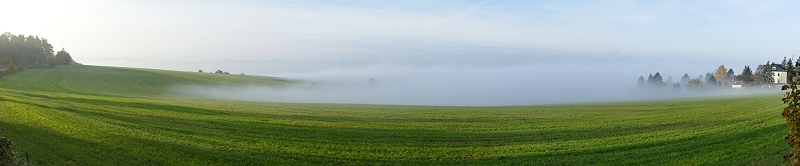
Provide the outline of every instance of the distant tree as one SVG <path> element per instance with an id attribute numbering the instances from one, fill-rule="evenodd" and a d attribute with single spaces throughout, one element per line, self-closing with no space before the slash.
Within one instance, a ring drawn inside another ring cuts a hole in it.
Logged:
<path id="1" fill-rule="evenodd" d="M 762 77 L 761 69 L 757 69 L 755 73 L 751 76 L 751 80 L 753 80 L 753 85 L 763 85 L 764 83 Z"/>
<path id="2" fill-rule="evenodd" d="M 673 79 L 672 78 L 671 76 L 668 76 L 665 82 L 664 82 L 666 86 L 671 86 L 672 84 Z"/>
<path id="3" fill-rule="evenodd" d="M 62 48 L 62 50 L 57 52 L 55 56 L 56 64 L 57 65 L 68 65 L 72 63 L 72 58 L 70 54 Z"/>
<path id="4" fill-rule="evenodd" d="M 648 85 L 650 85 L 656 87 L 661 87 L 664 83 L 663 79 L 659 72 L 656 72 L 652 77 L 652 79 L 649 79 Z"/>
<path id="5" fill-rule="evenodd" d="M 688 84 L 688 81 L 691 79 L 689 75 L 687 74 L 689 73 L 686 73 L 682 76 L 680 84 Z"/>
<path id="6" fill-rule="evenodd" d="M 739 81 L 742 81 L 743 85 L 753 84 L 752 83 L 753 81 L 752 76 L 753 74 L 750 67 L 748 66 L 744 66 L 744 68 L 742 72 L 739 76 Z"/>
<path id="7" fill-rule="evenodd" d="M 54 54 L 53 46 L 50 44 L 49 43 L 47 39 L 42 38 L 41 40 L 42 44 L 43 54 L 45 56 L 53 56 Z"/>
<path id="8" fill-rule="evenodd" d="M 643 76 L 640 76 L 638 80 L 638 81 L 637 85 L 641 87 L 646 86 L 644 85 L 648 85 L 647 84 Z"/>
<path id="9" fill-rule="evenodd" d="M 735 76 L 734 70 L 731 68 L 730 70 L 729 68 L 726 75 L 727 79 L 726 81 L 728 82 L 732 82 L 734 80 Z"/>
<path id="10" fill-rule="evenodd" d="M 8 71 L 12 73 L 17 71 L 15 66 L 13 62 L 14 61 L 10 62 L 9 63 L 6 67 L 6 71 Z"/>
<path id="11" fill-rule="evenodd" d="M 213 73 L 218 74 L 222 74 L 225 73 L 221 70 L 217 70 Z"/>
<path id="12" fill-rule="evenodd" d="M 687 88 L 689 90 L 700 90 L 704 89 L 704 86 L 701 80 L 703 79 L 702 75 L 696 78 L 688 80 L 686 89 Z"/>
<path id="13" fill-rule="evenodd" d="M 54 57 L 55 56 L 50 55 L 48 56 L 46 56 L 46 61 L 48 65 L 48 66 L 53 67 L 55 67 L 56 63 L 56 61 Z"/>
<path id="14" fill-rule="evenodd" d="M 228 72 L 223 72 L 223 74 L 231 74 Z"/>
<path id="15" fill-rule="evenodd" d="M 708 86 L 709 85 L 716 85 L 717 83 L 717 81 L 714 75 L 715 74 L 713 74 L 709 72 L 710 73 L 706 73 L 706 80 L 705 84 Z"/>
<path id="16" fill-rule="evenodd" d="M 759 79 L 762 86 L 772 84 L 774 81 L 773 76 L 772 78 L 773 74 L 769 61 L 764 65 L 759 73 L 760 73 L 760 77 Z"/>
<path id="17" fill-rule="evenodd" d="M 783 57 L 783 59 L 781 65 L 785 67 L 788 66 L 789 60 L 788 62 L 786 57 Z"/>
<path id="18" fill-rule="evenodd" d="M 715 75 L 715 80 L 721 84 L 723 83 L 721 82 L 726 82 L 727 78 L 727 70 L 724 65 L 720 65 L 716 71 L 714 77 Z"/>
<path id="19" fill-rule="evenodd" d="M 198 70 L 199 73 L 203 73 L 203 70 Z"/>

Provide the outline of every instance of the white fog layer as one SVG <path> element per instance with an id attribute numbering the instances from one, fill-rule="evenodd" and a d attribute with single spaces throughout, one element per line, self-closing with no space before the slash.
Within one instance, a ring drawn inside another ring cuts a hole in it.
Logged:
<path id="1" fill-rule="evenodd" d="M 483 65 L 429 64 L 421 65 L 374 63 L 372 64 L 334 67 L 312 71 L 276 73 L 268 75 L 299 81 L 293 85 L 285 87 L 259 86 L 255 85 L 242 87 L 228 86 L 215 86 L 175 85 L 172 90 L 176 93 L 189 97 L 231 100 L 274 102 L 329 103 L 414 105 L 480 106 L 521 105 L 623 101 L 706 96 L 737 95 L 760 93 L 778 93 L 777 89 L 762 91 L 711 91 L 696 93 L 687 91 L 652 94 L 644 92 L 636 87 L 636 80 L 640 74 L 647 77 L 648 71 L 627 69 L 642 69 L 655 66 L 651 65 L 625 65 L 609 63 L 603 64 L 581 63 L 560 63 L 529 65 Z M 684 74 L 672 71 L 671 75 L 676 78 Z"/>

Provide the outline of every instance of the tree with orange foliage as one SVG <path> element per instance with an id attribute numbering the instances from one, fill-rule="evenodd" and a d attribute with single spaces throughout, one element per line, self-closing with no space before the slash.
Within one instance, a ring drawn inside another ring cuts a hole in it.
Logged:
<path id="1" fill-rule="evenodd" d="M 715 78 L 719 83 L 719 84 L 723 84 L 728 82 L 727 71 L 727 70 L 724 65 L 720 65 L 716 71 L 714 76 Z"/>

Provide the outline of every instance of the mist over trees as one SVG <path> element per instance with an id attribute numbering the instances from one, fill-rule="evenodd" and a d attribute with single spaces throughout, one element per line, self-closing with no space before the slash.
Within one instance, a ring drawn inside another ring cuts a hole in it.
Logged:
<path id="1" fill-rule="evenodd" d="M 794 63 L 792 59 L 784 57 L 784 60 L 780 63 L 773 63 L 768 61 L 764 64 L 760 64 L 754 69 L 747 65 L 743 66 L 739 75 L 734 68 L 729 68 L 724 65 L 720 65 L 710 72 L 705 73 L 693 78 L 687 73 L 684 73 L 680 79 L 673 82 L 672 76 L 666 76 L 669 78 L 665 80 L 661 79 L 665 77 L 659 72 L 650 75 L 646 78 L 643 76 L 639 76 L 637 84 L 637 91 L 644 92 L 643 94 L 658 94 L 667 91 L 671 91 L 682 92 L 680 91 L 696 92 L 713 90 L 734 89 L 769 88 L 780 87 L 785 80 L 780 80 L 785 78 L 786 67 Z"/>
<path id="2" fill-rule="evenodd" d="M 665 81 L 659 71 L 654 74 L 650 74 L 646 80 L 643 76 L 640 76 L 638 80 L 638 87 L 642 89 L 647 89 L 652 90 L 649 92 L 658 93 L 668 93 L 672 92 L 679 91 L 681 86 L 679 83 L 675 83 L 671 82 L 674 81 L 670 75 Z"/>

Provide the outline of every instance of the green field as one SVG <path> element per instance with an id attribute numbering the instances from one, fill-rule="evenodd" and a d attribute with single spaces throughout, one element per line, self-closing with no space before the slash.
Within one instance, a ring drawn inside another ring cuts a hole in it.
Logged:
<path id="1" fill-rule="evenodd" d="M 620 103 L 536 106 L 482 107 L 455 107 L 270 103 L 195 99 L 169 94 L 169 87 L 175 85 L 239 85 L 262 84 L 282 87 L 286 82 L 243 76 L 141 69 L 87 66 L 60 66 L 56 69 L 33 69 L 0 79 L 0 134 L 14 141 L 18 152 L 28 152 L 35 165 L 335 165 L 581 165 L 590 164 L 613 165 L 779 165 L 788 147 L 783 139 L 787 129 L 780 114 L 782 105 L 779 94 L 764 96 Z"/>

